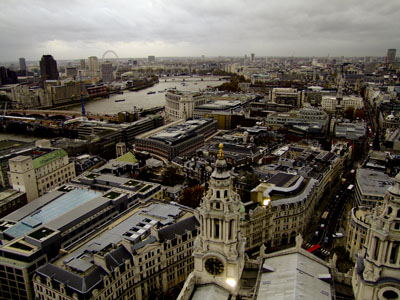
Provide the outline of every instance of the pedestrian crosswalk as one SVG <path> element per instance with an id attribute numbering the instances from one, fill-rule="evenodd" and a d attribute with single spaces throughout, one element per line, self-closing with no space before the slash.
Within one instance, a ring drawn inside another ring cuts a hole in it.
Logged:
<path id="1" fill-rule="evenodd" d="M 326 257 L 330 256 L 331 252 L 325 248 L 321 247 L 311 253 L 317 254 L 318 253 L 319 253 Z M 315 246 L 316 245 L 314 245 L 310 243 L 306 243 L 305 246 L 306 249 L 309 249 Z"/>

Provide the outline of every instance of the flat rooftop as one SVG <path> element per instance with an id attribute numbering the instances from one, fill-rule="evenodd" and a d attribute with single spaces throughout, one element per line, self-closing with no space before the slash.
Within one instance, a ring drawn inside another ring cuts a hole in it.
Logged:
<path id="1" fill-rule="evenodd" d="M 93 255 L 107 250 L 111 245 L 115 245 L 119 243 L 124 239 L 128 240 L 132 243 L 133 247 L 141 247 L 156 240 L 150 236 L 151 228 L 158 224 L 163 225 L 173 224 L 185 214 L 181 207 L 177 205 L 162 203 L 153 203 L 146 207 L 140 207 L 136 209 L 127 217 L 122 222 L 117 221 L 118 224 L 112 225 L 105 232 L 88 242 L 83 244 L 73 252 L 54 263 L 59 266 L 65 265 L 77 271 L 84 272 L 91 267 L 95 265 Z"/>
<path id="2" fill-rule="evenodd" d="M 362 194 L 371 195 L 382 197 L 384 197 L 387 191 L 394 183 L 394 179 L 390 177 L 382 171 L 378 171 L 370 169 L 361 168 L 357 170 L 356 175 L 357 183 L 362 193 Z"/>
<path id="3" fill-rule="evenodd" d="M 259 291 L 257 299 L 285 300 L 292 299 L 304 299 L 327 300 L 332 299 L 330 284 L 322 279 L 330 275 L 330 271 L 328 267 L 321 262 L 319 262 L 301 253 L 291 253 L 268 258 L 264 262 L 263 267 L 266 272 L 261 275 Z"/>
<path id="4" fill-rule="evenodd" d="M 172 126 L 160 131 L 149 137 L 151 139 L 172 143 L 184 138 L 192 134 L 194 134 L 195 130 L 213 121 L 212 119 L 198 119 L 194 120 L 189 120 L 185 122 Z"/>
<path id="5" fill-rule="evenodd" d="M 90 190 L 76 188 L 66 193 L 55 192 L 47 194 L 43 202 L 40 200 L 35 204 L 36 200 L 28 204 L 20 210 L 27 213 L 27 214 L 14 225 L 4 231 L 8 235 L 14 238 L 21 237 L 40 225 L 48 223 L 63 215 L 68 213 L 78 207 L 85 204 L 91 200 L 102 195 L 101 193 Z M 41 202 L 45 205 L 40 206 Z M 51 200 L 46 203 L 47 199 Z M 17 216 L 17 213 L 13 215 L 12 216 Z M 34 208 L 31 211 L 30 208 Z M 4 219 L 8 219 L 8 215 L 7 217 Z"/>

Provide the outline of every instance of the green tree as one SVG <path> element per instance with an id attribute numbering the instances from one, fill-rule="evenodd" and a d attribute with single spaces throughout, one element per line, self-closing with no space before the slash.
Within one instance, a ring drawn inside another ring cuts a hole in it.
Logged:
<path id="1" fill-rule="evenodd" d="M 354 114 L 354 118 L 357 119 L 357 118 L 363 120 L 365 119 L 365 113 L 364 109 L 356 109 Z"/>
<path id="2" fill-rule="evenodd" d="M 170 166 L 168 167 L 167 167 L 163 174 L 162 180 L 162 184 L 168 186 L 174 186 L 178 184 L 180 184 L 184 182 L 184 176 L 177 174 L 177 170 L 175 167 L 171 166 Z"/>
<path id="3" fill-rule="evenodd" d="M 195 185 L 197 186 L 187 188 L 184 190 L 181 198 L 179 202 L 180 204 L 194 208 L 198 207 L 202 198 L 204 194 L 205 188 L 202 186 Z"/>
<path id="4" fill-rule="evenodd" d="M 139 173 L 138 178 L 139 179 L 145 181 L 149 181 L 153 178 L 153 174 L 151 173 L 149 168 L 145 166 L 145 167 L 142 168 Z"/>
<path id="5" fill-rule="evenodd" d="M 354 111 L 355 113 L 354 107 L 348 107 L 344 112 L 345 119 L 346 118 L 350 120 L 353 120 L 354 118 Z"/>

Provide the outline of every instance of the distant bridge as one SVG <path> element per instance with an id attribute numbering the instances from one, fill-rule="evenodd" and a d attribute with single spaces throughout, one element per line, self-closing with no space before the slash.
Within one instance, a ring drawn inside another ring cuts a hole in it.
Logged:
<path id="1" fill-rule="evenodd" d="M 68 120 L 82 116 L 81 112 L 72 111 L 56 110 L 17 110 L 7 110 L 6 113 L 7 116 L 26 117 L 40 119 L 63 120 Z M 104 120 L 115 121 L 117 120 L 117 116 L 113 114 L 96 114 L 88 112 L 87 111 L 86 115 L 88 119 L 95 120 Z"/>

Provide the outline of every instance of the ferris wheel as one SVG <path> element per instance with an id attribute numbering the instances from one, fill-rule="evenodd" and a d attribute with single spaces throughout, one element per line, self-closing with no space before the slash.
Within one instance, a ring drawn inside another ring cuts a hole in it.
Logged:
<path id="1" fill-rule="evenodd" d="M 116 64 L 117 66 L 116 71 L 118 71 L 120 63 L 119 58 L 116 52 L 112 50 L 107 50 L 107 52 L 106 50 L 102 56 L 101 61 L 101 63 L 104 63 L 105 61 L 104 59 L 107 54 L 113 54 L 115 56 L 116 60 Z"/>

